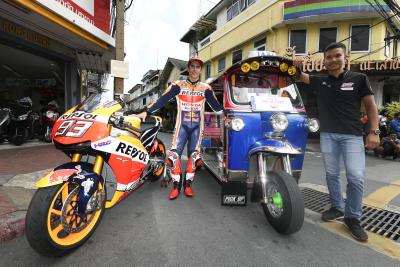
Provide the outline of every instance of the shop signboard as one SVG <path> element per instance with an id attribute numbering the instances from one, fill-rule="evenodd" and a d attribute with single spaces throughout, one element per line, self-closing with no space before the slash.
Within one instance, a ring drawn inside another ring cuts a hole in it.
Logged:
<path id="1" fill-rule="evenodd" d="M 110 45 L 115 46 L 115 41 L 110 32 L 110 0 L 34 0 L 38 3 L 72 23 Z"/>

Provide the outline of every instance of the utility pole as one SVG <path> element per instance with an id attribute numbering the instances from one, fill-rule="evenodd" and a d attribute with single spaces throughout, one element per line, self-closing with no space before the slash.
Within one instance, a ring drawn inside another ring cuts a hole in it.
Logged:
<path id="1" fill-rule="evenodd" d="M 125 1 L 123 0 L 116 0 L 116 24 L 115 45 L 116 49 L 115 58 L 118 61 L 124 61 L 124 19 L 125 5 Z M 116 97 L 120 97 L 123 95 L 124 91 L 124 79 L 119 77 L 114 77 L 114 96 Z"/>

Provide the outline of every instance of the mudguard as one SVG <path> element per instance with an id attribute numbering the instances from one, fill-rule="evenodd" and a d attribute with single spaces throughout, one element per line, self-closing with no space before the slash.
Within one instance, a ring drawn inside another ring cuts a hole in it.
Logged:
<path id="1" fill-rule="evenodd" d="M 267 139 L 257 140 L 253 145 L 251 145 L 249 149 L 248 156 L 249 158 L 254 154 L 258 152 L 268 152 L 276 154 L 282 154 L 297 155 L 302 154 L 302 152 L 301 148 L 293 147 L 287 140 Z"/>
<path id="2" fill-rule="evenodd" d="M 70 162 L 61 165 L 57 167 L 44 177 L 35 185 L 37 188 L 41 188 L 58 185 L 64 182 L 70 182 L 78 184 L 80 188 L 79 193 L 79 201 L 78 208 L 79 212 L 85 212 L 87 204 L 90 198 L 93 194 L 98 188 L 99 181 L 104 185 L 104 178 L 93 172 L 93 164 L 85 162 Z"/>

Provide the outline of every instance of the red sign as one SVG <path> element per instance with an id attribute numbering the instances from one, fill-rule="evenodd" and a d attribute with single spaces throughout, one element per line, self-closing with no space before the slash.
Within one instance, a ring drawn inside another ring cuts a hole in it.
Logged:
<path id="1" fill-rule="evenodd" d="M 52 11 L 67 19 L 69 21 L 75 24 L 89 33 L 113 45 L 114 42 L 110 35 L 110 0 L 36 0 L 36 1 Z"/>

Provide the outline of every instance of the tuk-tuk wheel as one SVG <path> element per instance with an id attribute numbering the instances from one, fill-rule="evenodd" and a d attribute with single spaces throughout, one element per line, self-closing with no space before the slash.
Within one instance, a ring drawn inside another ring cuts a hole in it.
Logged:
<path id="1" fill-rule="evenodd" d="M 299 188 L 294 178 L 284 171 L 269 171 L 267 174 L 269 181 L 266 189 L 267 193 L 268 203 L 261 202 L 263 210 L 268 221 L 275 229 L 278 232 L 284 234 L 291 234 L 298 231 L 302 227 L 304 220 L 304 202 Z"/>

